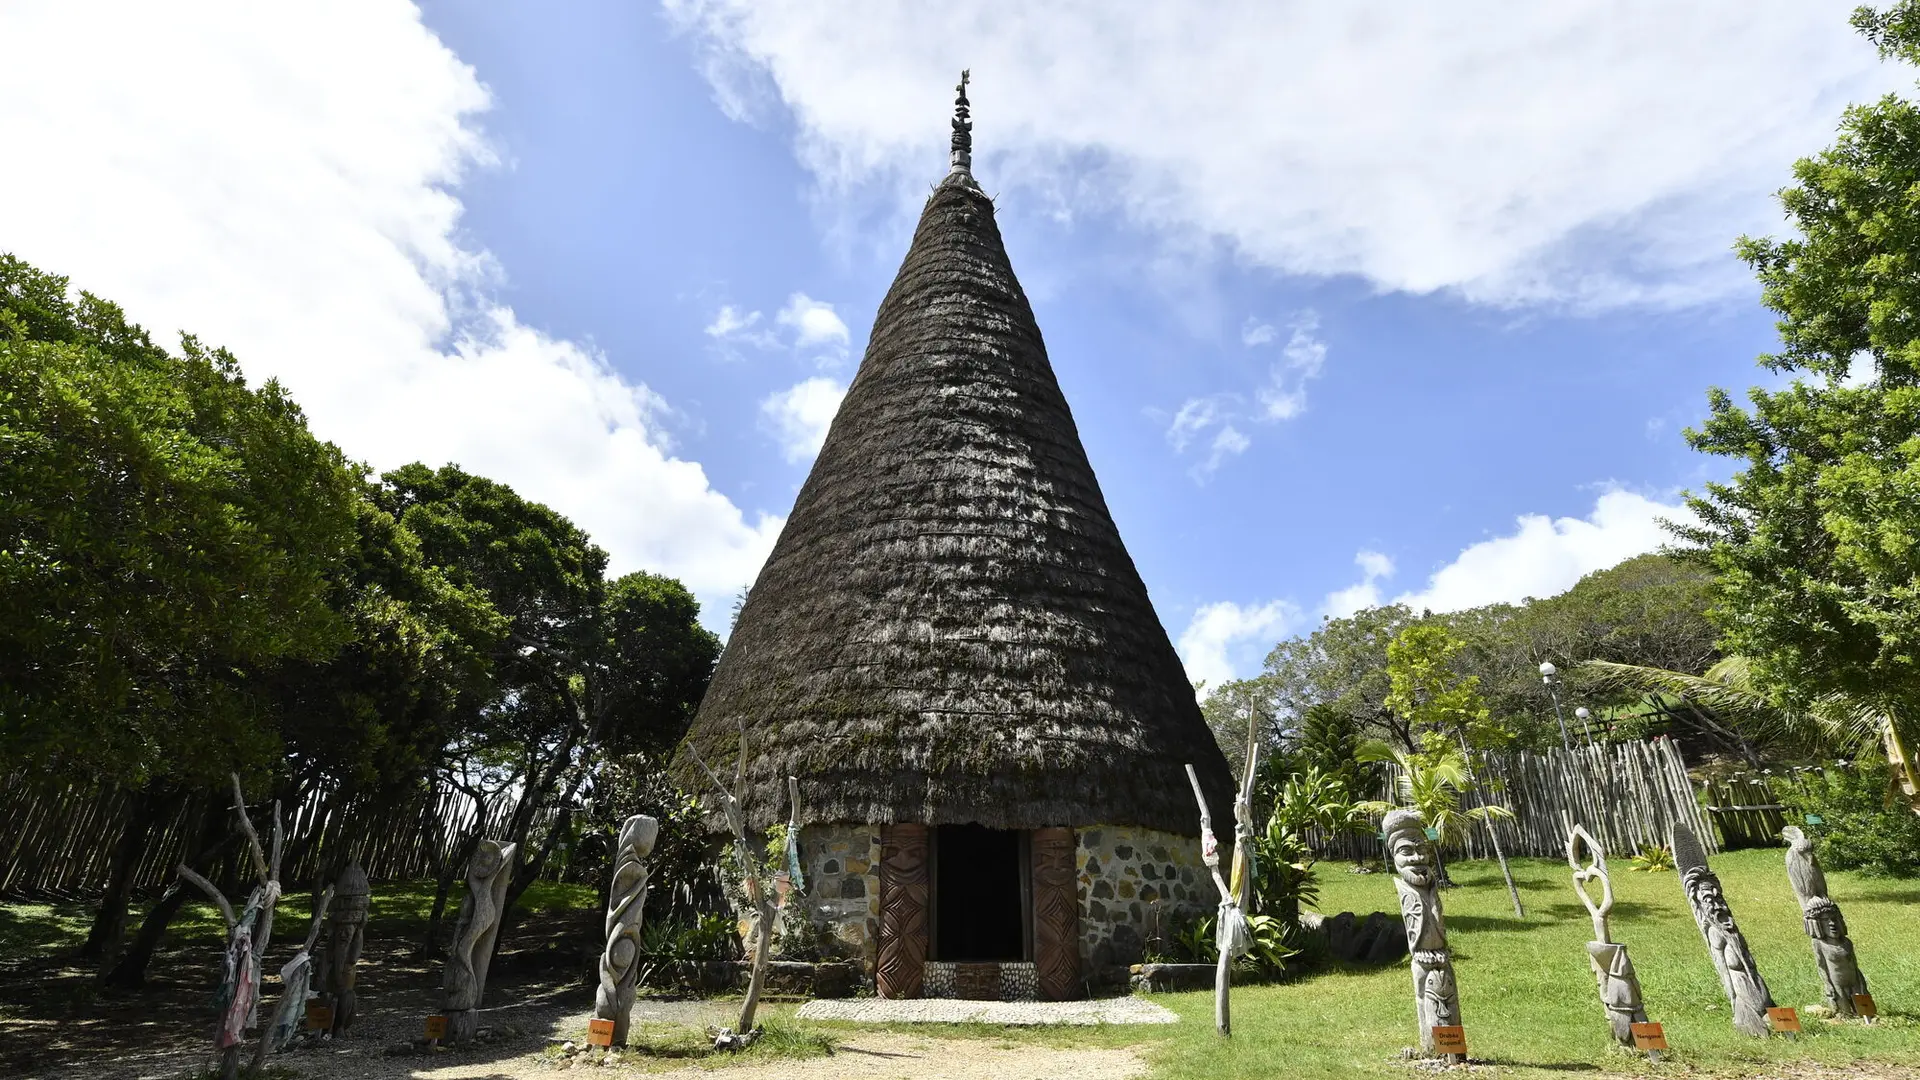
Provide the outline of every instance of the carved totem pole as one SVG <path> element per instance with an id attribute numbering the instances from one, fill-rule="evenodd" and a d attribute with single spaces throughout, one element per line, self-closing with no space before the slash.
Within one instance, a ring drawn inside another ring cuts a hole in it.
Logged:
<path id="1" fill-rule="evenodd" d="M 356 861 L 349 861 L 334 885 L 335 900 L 328 920 L 328 942 L 324 953 L 321 983 L 323 999 L 332 1009 L 330 1032 L 337 1036 L 351 1025 L 357 1010 L 357 964 L 363 945 L 370 900 L 370 888 L 366 874 Z"/>
<path id="2" fill-rule="evenodd" d="M 1758 1038 L 1769 1035 L 1767 1010 L 1775 1004 L 1727 903 L 1717 876 L 1709 869 L 1703 846 L 1688 826 L 1675 823 L 1669 836 L 1672 854 L 1685 894 L 1731 1005 L 1735 1029 Z"/>
<path id="3" fill-rule="evenodd" d="M 1595 938 L 1585 946 L 1615 1040 L 1627 1046 L 1634 1046 L 1631 1024 L 1647 1022 L 1640 986 L 1625 945 L 1611 942 L 1609 930 L 1609 916 L 1614 900 L 1604 849 L 1581 825 L 1573 825 L 1566 842 L 1567 859 L 1572 868 L 1575 891 L 1590 914 Z M 1603 894 L 1597 903 L 1589 894 L 1587 885 L 1597 879 Z"/>
<path id="4" fill-rule="evenodd" d="M 1869 994 L 1867 983 L 1858 966 L 1853 946 L 1840 908 L 1831 898 L 1811 840 L 1798 827 L 1790 826 L 1782 831 L 1789 844 L 1786 860 L 1788 875 L 1803 913 L 1804 924 L 1822 977 L 1828 1002 L 1837 1017 L 1854 1017 L 1860 1015 L 1854 998 Z"/>
<path id="5" fill-rule="evenodd" d="M 1423 816 L 1413 809 L 1398 809 L 1387 814 L 1382 824 L 1396 876 L 1395 883 L 1408 941 L 1420 1031 L 1420 1049 L 1427 1054 L 1435 1053 L 1434 1027 L 1461 1025 L 1458 991 L 1448 946 L 1433 857 Z M 1444 1055 L 1458 1061 L 1464 1055 Z"/>
<path id="6" fill-rule="evenodd" d="M 606 944 L 599 962 L 599 981 L 593 1017 L 614 1022 L 612 1045 L 621 1046 L 626 1043 L 636 988 L 641 929 L 648 884 L 648 871 L 644 862 L 656 843 L 659 827 L 657 819 L 642 815 L 628 817 L 620 830 L 605 922 Z"/>
<path id="7" fill-rule="evenodd" d="M 477 1012 L 483 998 L 487 974 L 499 928 L 517 845 L 482 839 L 469 863 L 467 874 L 469 892 L 463 902 L 445 972 L 443 1011 L 447 1018 L 447 1041 L 458 1044 L 472 1039 L 478 1027 Z"/>

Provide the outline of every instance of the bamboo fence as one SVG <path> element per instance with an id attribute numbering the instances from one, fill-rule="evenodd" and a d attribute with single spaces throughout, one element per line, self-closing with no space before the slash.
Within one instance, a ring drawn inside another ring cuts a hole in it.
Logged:
<path id="1" fill-rule="evenodd" d="M 285 880 L 305 882 L 352 856 L 374 881 L 429 877 L 456 855 L 462 843 L 478 826 L 491 836 L 503 833 L 514 806 L 505 794 L 482 803 L 465 793 L 438 782 L 407 799 L 384 802 L 321 782 L 302 789 L 283 808 L 289 857 L 284 872 Z M 0 779 L 9 796 L 0 803 L 0 897 L 71 898 L 98 896 L 105 887 L 117 842 L 136 801 L 131 792 L 110 788 L 71 787 L 50 789 L 34 784 L 31 777 L 17 774 Z M 168 883 L 192 842 L 200 804 L 189 799 L 150 832 L 131 885 L 135 891 L 154 890 Z M 536 821 L 536 830 L 551 822 Z"/>
<path id="2" fill-rule="evenodd" d="M 1720 850 L 1719 840 L 1698 798 L 1677 745 L 1668 738 L 1604 744 L 1545 752 L 1481 755 L 1475 762 L 1476 785 L 1461 801 L 1466 809 L 1494 803 L 1512 809 L 1514 818 L 1493 823 L 1507 856 L 1563 857 L 1570 824 L 1583 824 L 1614 857 L 1625 858 L 1648 845 L 1665 845 L 1674 822 L 1689 824 L 1711 852 Z M 1310 831 L 1308 842 L 1322 858 L 1342 858 L 1363 863 L 1382 858 L 1381 840 L 1369 830 L 1329 835 L 1318 830 Z M 1448 858 L 1493 858 L 1494 852 L 1486 826 L 1477 823 L 1446 843 L 1442 854 Z M 1391 776 L 1374 797 L 1388 799 Z"/>

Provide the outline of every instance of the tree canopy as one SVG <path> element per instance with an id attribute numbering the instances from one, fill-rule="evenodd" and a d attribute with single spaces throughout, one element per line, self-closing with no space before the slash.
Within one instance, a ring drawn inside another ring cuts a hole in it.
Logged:
<path id="1" fill-rule="evenodd" d="M 140 783 L 157 776 L 200 782 L 271 763 L 278 747 L 256 719 L 262 706 L 249 674 L 285 660 L 323 660 L 350 638 L 353 629 L 330 602 L 331 580 L 352 556 L 356 541 L 356 474 L 337 448 L 310 435 L 301 411 L 275 382 L 249 389 L 231 355 L 185 337 L 179 356 L 158 347 L 114 305 L 84 293 L 70 300 L 66 281 L 0 254 L 0 489 L 8 493 L 0 524 L 0 745 L 8 758 L 46 773 Z"/>
<path id="2" fill-rule="evenodd" d="M 1894 94 L 1846 110 L 1834 145 L 1794 165 L 1794 182 L 1778 194 L 1794 235 L 1783 239 L 1742 237 L 1736 248 L 1761 283 L 1763 304 L 1779 316 L 1780 351 L 1759 358 L 1765 368 L 1794 378 L 1784 389 L 1752 388 L 1743 407 L 1721 388 L 1709 392 L 1710 417 L 1686 436 L 1696 450 L 1742 463 L 1733 477 L 1689 499 L 1701 523 L 1677 531 L 1714 575 L 1712 612 L 1725 649 L 1750 661 L 1753 684 L 1784 705 L 1798 708 L 1835 693 L 1890 717 L 1911 747 L 1920 687 L 1920 215 L 1920 105 Z M 1890 59 L 1920 65 L 1920 5 L 1907 0 L 1878 11 L 1862 7 L 1852 21 Z"/>

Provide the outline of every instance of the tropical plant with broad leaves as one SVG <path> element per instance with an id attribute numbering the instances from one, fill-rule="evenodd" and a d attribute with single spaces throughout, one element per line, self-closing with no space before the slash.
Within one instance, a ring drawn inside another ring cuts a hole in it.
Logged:
<path id="1" fill-rule="evenodd" d="M 1671 849 L 1665 844 L 1647 843 L 1642 845 L 1640 851 L 1631 857 L 1631 870 L 1650 873 L 1673 871 L 1675 866 Z"/>
<path id="2" fill-rule="evenodd" d="M 1450 883 L 1439 848 L 1457 839 L 1471 825 L 1492 820 L 1511 820 L 1514 815 L 1508 807 L 1494 804 L 1463 808 L 1460 799 L 1473 787 L 1470 771 L 1459 749 L 1438 733 L 1429 733 L 1423 740 L 1422 749 L 1413 753 L 1377 740 L 1361 745 L 1358 760 L 1388 764 L 1393 771 L 1392 800 L 1368 800 L 1357 805 L 1361 812 L 1373 819 L 1403 806 L 1420 812 L 1436 841 L 1435 850 L 1439 880 Z"/>

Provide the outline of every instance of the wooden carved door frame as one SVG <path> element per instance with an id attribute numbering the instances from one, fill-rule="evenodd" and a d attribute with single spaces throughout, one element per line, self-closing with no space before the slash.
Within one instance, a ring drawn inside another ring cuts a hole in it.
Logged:
<path id="1" fill-rule="evenodd" d="M 881 998 L 920 998 L 929 943 L 929 826 L 916 823 L 899 823 L 882 827 L 881 839 L 879 944 L 875 972 L 876 991 Z"/>
<path id="2" fill-rule="evenodd" d="M 1076 835 L 1070 827 L 1034 829 L 1030 835 L 1033 947 L 1039 995 L 1046 1000 L 1063 1000 L 1080 997 L 1083 989 L 1080 971 L 1079 908 Z"/>

